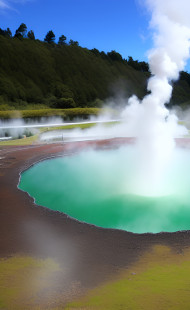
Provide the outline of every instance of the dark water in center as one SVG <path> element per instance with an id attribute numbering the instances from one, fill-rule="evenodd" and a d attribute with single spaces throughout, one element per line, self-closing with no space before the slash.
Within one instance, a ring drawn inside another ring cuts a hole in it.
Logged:
<path id="1" fill-rule="evenodd" d="M 161 192 L 158 196 L 144 196 L 136 194 L 129 190 L 132 178 L 134 180 L 133 157 L 133 151 L 129 148 L 125 149 L 104 151 L 87 151 L 68 157 L 64 157 L 43 161 L 23 173 L 20 181 L 19 188 L 28 192 L 31 196 L 35 198 L 36 204 L 42 205 L 54 210 L 59 210 L 79 220 L 99 226 L 107 228 L 117 228 L 137 233 L 166 231 L 170 232 L 190 229 L 190 151 L 181 150 L 177 153 L 165 178 L 163 184 L 163 196 Z"/>

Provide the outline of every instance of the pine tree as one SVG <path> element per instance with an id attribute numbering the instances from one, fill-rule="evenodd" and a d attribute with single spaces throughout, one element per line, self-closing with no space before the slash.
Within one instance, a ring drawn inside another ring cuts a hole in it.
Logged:
<path id="1" fill-rule="evenodd" d="M 45 42 L 50 43 L 54 43 L 55 39 L 55 35 L 51 29 L 46 35 L 44 39 Z"/>
<path id="2" fill-rule="evenodd" d="M 35 40 L 35 36 L 33 30 L 30 30 L 27 35 L 28 39 Z"/>

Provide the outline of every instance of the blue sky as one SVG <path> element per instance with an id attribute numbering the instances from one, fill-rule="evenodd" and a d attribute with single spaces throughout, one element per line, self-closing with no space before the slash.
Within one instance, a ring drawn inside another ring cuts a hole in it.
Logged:
<path id="1" fill-rule="evenodd" d="M 29 30 L 32 29 L 38 39 L 43 40 L 48 30 L 53 30 L 57 38 L 63 34 L 69 39 L 77 40 L 81 46 L 89 48 L 96 48 L 106 51 L 116 50 L 125 58 L 131 55 L 134 59 L 143 60 L 147 60 L 146 56 L 146 52 L 151 46 L 151 36 L 148 29 L 148 25 L 150 17 L 143 6 L 139 4 L 139 0 L 49 0 L 0 0 L 0 27 L 4 29 L 9 27 L 14 34 L 15 31 L 22 22 L 26 24 Z"/>

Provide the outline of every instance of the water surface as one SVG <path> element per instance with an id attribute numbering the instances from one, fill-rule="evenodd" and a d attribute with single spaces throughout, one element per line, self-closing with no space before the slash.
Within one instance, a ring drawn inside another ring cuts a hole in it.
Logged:
<path id="1" fill-rule="evenodd" d="M 23 173 L 20 181 L 19 188 L 28 192 L 31 196 L 35 198 L 36 204 L 45 206 L 51 209 L 63 212 L 81 221 L 107 228 L 116 228 L 138 233 L 167 231 L 190 230 L 190 151 L 182 150 L 178 150 L 172 160 L 161 182 L 160 187 L 162 189 L 157 196 L 146 196 L 140 195 L 135 190 L 135 184 L 136 172 L 134 162 L 134 153 L 132 147 L 128 147 L 115 150 L 94 151 L 92 150 L 86 151 L 72 156 L 46 160 L 35 165 Z"/>

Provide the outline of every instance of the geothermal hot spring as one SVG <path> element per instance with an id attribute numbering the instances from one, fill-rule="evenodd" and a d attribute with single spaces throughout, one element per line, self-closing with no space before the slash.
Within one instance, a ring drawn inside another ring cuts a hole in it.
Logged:
<path id="1" fill-rule="evenodd" d="M 190 150 L 181 148 L 176 148 L 171 160 L 161 177 L 156 187 L 149 188 L 151 184 L 147 184 L 145 175 L 144 182 L 144 186 L 139 177 L 138 154 L 134 146 L 128 145 L 116 149 L 108 150 L 97 150 L 89 149 L 73 155 L 43 161 L 33 166 L 22 174 L 21 180 L 19 185 L 20 189 L 28 192 L 35 200 L 36 204 L 44 206 L 54 210 L 58 210 L 65 213 L 74 218 L 84 222 L 107 228 L 112 228 L 121 229 L 137 233 L 143 233 L 150 232 L 155 233 L 163 231 L 171 232 L 190 229 Z"/>
<path id="2" fill-rule="evenodd" d="M 128 101 L 128 106 L 123 115 L 126 119 L 128 137 L 137 137 L 137 143 L 132 146 L 123 146 L 118 149 L 106 150 L 89 150 L 67 157 L 41 162 L 22 174 L 20 188 L 26 191 L 35 199 L 36 203 L 65 213 L 81 221 L 108 228 L 116 228 L 138 233 L 186 230 L 190 230 L 190 150 L 176 148 L 174 137 L 178 137 L 179 131 L 177 119 L 165 108 L 165 104 L 170 102 L 172 94 L 172 82 L 179 78 L 179 72 L 183 70 L 190 55 L 190 0 L 147 0 L 143 1 L 151 15 L 150 27 L 154 30 L 153 37 L 153 47 L 148 54 L 149 66 L 151 74 L 147 84 L 147 94 L 141 101 L 133 95 Z"/>

